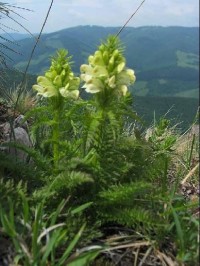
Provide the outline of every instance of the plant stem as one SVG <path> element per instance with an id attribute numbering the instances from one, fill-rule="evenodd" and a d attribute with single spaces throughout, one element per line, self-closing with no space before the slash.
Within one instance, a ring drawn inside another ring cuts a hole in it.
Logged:
<path id="1" fill-rule="evenodd" d="M 60 120 L 59 122 L 60 118 L 60 112 L 59 108 L 55 110 L 54 111 L 54 123 L 55 123 L 53 127 L 53 154 L 54 168 L 55 172 L 58 168 L 59 154 L 59 140 L 60 134 L 59 130 Z"/>

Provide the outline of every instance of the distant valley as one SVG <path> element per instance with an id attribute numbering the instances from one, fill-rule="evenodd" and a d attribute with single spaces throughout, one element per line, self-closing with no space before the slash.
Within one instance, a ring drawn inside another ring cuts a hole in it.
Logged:
<path id="1" fill-rule="evenodd" d="M 175 27 L 142 27 L 136 28 L 128 27 L 121 33 L 120 38 L 125 48 L 125 54 L 127 61 L 127 66 L 135 70 L 137 81 L 131 89 L 134 95 L 143 96 L 169 96 L 198 98 L 199 82 L 199 28 Z M 79 27 L 69 28 L 56 32 L 43 35 L 37 47 L 28 72 L 35 74 L 41 74 L 47 69 L 50 63 L 49 59 L 55 52 L 58 48 L 66 48 L 73 57 L 74 64 L 72 69 L 79 74 L 79 68 L 82 63 L 86 63 L 88 55 L 94 52 L 97 46 L 110 34 L 116 34 L 120 28 L 114 27 L 84 26 L 77 26 Z M 35 41 L 33 37 L 29 37 L 18 41 L 20 47 L 15 47 L 22 55 L 11 53 L 10 56 L 13 59 L 12 66 L 22 71 L 25 69 L 30 53 Z"/>

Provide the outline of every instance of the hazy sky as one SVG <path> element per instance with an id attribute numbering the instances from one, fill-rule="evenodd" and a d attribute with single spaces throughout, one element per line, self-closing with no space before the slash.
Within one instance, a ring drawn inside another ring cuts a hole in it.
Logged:
<path id="1" fill-rule="evenodd" d="M 143 0 L 61 0 L 54 0 L 50 15 L 43 32 L 53 32 L 62 29 L 82 25 L 118 26 L 122 26 L 136 9 Z M 178 25 L 179 26 L 199 26 L 199 0 L 146 0 L 139 11 L 130 22 L 128 25 L 136 27 L 141 26 L 159 25 L 164 26 Z M 27 29 L 33 33 L 39 32 L 44 20 L 51 1 L 49 0 L 5 0 L 4 2 L 32 10 L 30 12 L 17 9 L 13 9 L 26 19 L 19 18 L 16 15 L 12 17 L 18 20 L 17 21 L 24 25 Z M 8 19 L 2 17 L 1 22 L 22 32 L 24 31 L 18 27 Z"/>

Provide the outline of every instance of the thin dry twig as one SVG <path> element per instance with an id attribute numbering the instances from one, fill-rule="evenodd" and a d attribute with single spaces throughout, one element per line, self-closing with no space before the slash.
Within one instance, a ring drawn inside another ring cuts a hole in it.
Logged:
<path id="1" fill-rule="evenodd" d="M 123 30 L 129 22 L 139 10 L 143 4 L 144 4 L 145 0 L 143 0 L 136 10 L 134 12 L 122 27 L 116 35 L 117 38 L 119 35 Z"/>
<path id="2" fill-rule="evenodd" d="M 139 266 L 142 266 L 145 262 L 147 258 L 150 254 L 153 248 L 154 247 L 150 246 L 142 259 L 139 264 Z"/>
<path id="3" fill-rule="evenodd" d="M 159 258 L 162 262 L 163 263 L 164 261 L 165 264 L 163 265 L 172 266 L 178 266 L 177 262 L 173 261 L 172 260 L 170 257 L 166 256 L 167 255 L 163 253 L 158 250 L 157 249 L 157 254 Z"/>
<path id="4" fill-rule="evenodd" d="M 193 167 L 190 171 L 181 182 L 181 185 L 185 185 L 184 184 L 188 179 L 189 178 L 195 173 L 199 166 L 199 163 L 198 163 L 194 166 L 196 167 Z"/>
<path id="5" fill-rule="evenodd" d="M 134 266 L 137 266 L 138 257 L 140 249 L 140 247 L 139 247 L 136 252 L 134 260 Z"/>
<path id="6" fill-rule="evenodd" d="M 141 242 L 133 243 L 122 245 L 117 246 L 105 249 L 108 251 L 114 250 L 127 248 L 129 247 L 133 247 L 137 248 L 139 247 L 152 245 L 152 242 L 148 241 L 143 241 Z"/>
<path id="7" fill-rule="evenodd" d="M 125 235 L 123 236 L 112 236 L 106 239 L 105 241 L 110 244 L 113 244 L 117 242 L 115 241 L 127 240 L 128 241 L 129 240 L 130 242 L 130 239 L 133 239 L 134 235 Z"/>

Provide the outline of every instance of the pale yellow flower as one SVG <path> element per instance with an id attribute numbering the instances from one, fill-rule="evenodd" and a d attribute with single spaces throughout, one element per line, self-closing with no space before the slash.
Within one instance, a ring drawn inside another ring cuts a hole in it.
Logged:
<path id="1" fill-rule="evenodd" d="M 125 67 L 125 62 L 121 62 L 117 67 L 117 72 L 120 73 Z"/>
<path id="2" fill-rule="evenodd" d="M 79 95 L 79 90 L 77 89 L 80 83 L 80 79 L 77 77 L 72 78 L 69 82 L 68 82 L 66 86 L 59 89 L 60 94 L 64 97 L 66 98 L 70 97 L 71 98 L 77 99 Z"/>
<path id="3" fill-rule="evenodd" d="M 37 79 L 37 83 L 38 83 L 37 85 L 33 85 L 33 89 L 37 91 L 38 93 L 36 94 L 41 95 L 44 97 L 50 97 L 57 96 L 58 94 L 58 93 L 55 86 L 52 83 L 49 79 L 43 76 L 39 76 Z"/>
<path id="4" fill-rule="evenodd" d="M 82 87 L 85 88 L 86 92 L 91 93 L 96 93 L 101 91 L 104 87 L 104 86 L 103 82 L 99 79 L 96 79 L 94 78 L 89 81 L 91 82 L 86 83 L 84 83 L 86 84 Z"/>
<path id="5" fill-rule="evenodd" d="M 125 96 L 128 91 L 128 89 L 126 85 L 121 85 L 119 88 L 119 89 L 122 93 L 123 96 Z"/>
<path id="6" fill-rule="evenodd" d="M 116 87 L 116 82 L 115 84 L 116 79 L 115 76 L 111 76 L 113 77 L 109 78 L 108 83 L 109 87 L 114 88 Z"/>
<path id="7" fill-rule="evenodd" d="M 108 76 L 108 72 L 106 68 L 102 66 L 96 66 L 95 68 L 94 66 L 93 72 L 94 76 L 101 77 L 107 77 Z"/>
<path id="8" fill-rule="evenodd" d="M 61 95 L 65 98 L 70 98 L 77 99 L 79 96 L 79 90 L 68 90 L 67 86 L 60 88 L 59 91 Z"/>
<path id="9" fill-rule="evenodd" d="M 135 82 L 136 78 L 134 74 L 134 71 L 131 69 L 127 69 L 122 71 L 118 74 L 117 79 L 117 85 L 124 85 L 128 86 Z"/>

